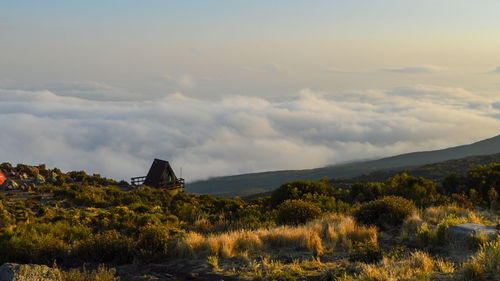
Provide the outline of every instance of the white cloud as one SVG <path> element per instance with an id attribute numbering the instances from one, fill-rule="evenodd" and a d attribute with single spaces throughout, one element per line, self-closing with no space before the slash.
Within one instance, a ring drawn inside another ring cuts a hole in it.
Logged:
<path id="1" fill-rule="evenodd" d="M 115 101 L 138 100 L 144 98 L 144 96 L 140 94 L 130 92 L 122 88 L 95 81 L 61 81 L 50 83 L 45 83 L 38 85 L 25 86 L 13 81 L 5 81 L 3 84 L 0 80 L 0 87 L 5 88 L 22 90 L 27 91 L 40 91 L 40 89 L 46 90 L 61 96 L 81 98 L 87 100 L 110 101 Z"/>
<path id="2" fill-rule="evenodd" d="M 324 69 L 324 72 L 338 74 L 348 74 L 361 73 L 360 71 L 356 71 L 348 70 L 340 68 L 334 67 L 328 67 Z"/>
<path id="3" fill-rule="evenodd" d="M 196 83 L 194 78 L 193 76 L 188 74 L 176 75 L 165 74 L 164 76 L 163 74 L 163 79 L 168 83 L 173 85 L 175 87 L 182 89 L 187 89 L 195 87 Z"/>
<path id="4" fill-rule="evenodd" d="M 279 64 L 275 63 L 271 63 L 263 66 L 263 69 L 270 72 L 280 72 L 284 71 L 284 68 Z"/>
<path id="5" fill-rule="evenodd" d="M 423 66 L 409 66 L 403 67 L 385 68 L 381 69 L 381 71 L 388 72 L 406 74 L 426 74 L 438 72 L 442 69 L 436 66 L 425 65 Z"/>
<path id="6" fill-rule="evenodd" d="M 178 93 L 155 99 L 138 101 L 96 100 L 58 94 L 51 91 L 0 90 L 0 121 L 2 125 L 2 161 L 21 162 L 36 164 L 43 162 L 67 170 L 85 170 L 99 173 L 119 179 L 145 174 L 153 158 L 163 158 L 172 162 L 176 171 L 182 166 L 186 179 L 191 180 L 214 176 L 267 170 L 312 168 L 357 159 L 363 159 L 426 149 L 433 149 L 466 143 L 495 135 L 500 133 L 500 110 L 497 95 L 479 94 L 460 89 L 421 85 L 415 87 L 399 88 L 388 91 L 375 90 L 362 92 L 320 94 L 304 89 L 298 97 L 277 102 L 259 98 L 237 96 L 208 101 L 190 98 Z"/>
<path id="7" fill-rule="evenodd" d="M 277 63 L 268 63 L 270 64 L 261 65 L 257 67 L 251 67 L 247 66 L 242 68 L 244 70 L 252 72 L 266 72 L 275 73 L 284 72 L 288 70 L 283 66 Z"/>

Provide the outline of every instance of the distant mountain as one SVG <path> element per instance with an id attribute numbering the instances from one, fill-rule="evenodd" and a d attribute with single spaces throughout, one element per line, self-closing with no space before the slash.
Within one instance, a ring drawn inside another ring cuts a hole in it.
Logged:
<path id="1" fill-rule="evenodd" d="M 360 182 L 384 182 L 389 178 L 403 171 L 412 176 L 424 177 L 424 178 L 432 180 L 437 183 L 441 183 L 449 174 L 454 173 L 460 176 L 465 176 L 470 169 L 472 167 L 476 165 L 486 165 L 492 163 L 500 163 L 500 153 L 485 155 L 473 156 L 441 162 L 410 168 L 384 170 L 380 170 L 364 175 L 345 178 L 337 178 L 330 181 L 336 187 L 348 188 L 352 184 Z M 248 201 L 255 198 L 271 195 L 273 191 L 267 191 L 247 196 L 243 196 L 242 199 Z"/>
<path id="2" fill-rule="evenodd" d="M 382 170 L 390 170 L 399 171 L 423 165 L 474 156 L 500 153 L 500 134 L 498 136 L 474 143 L 440 150 L 409 153 L 381 159 L 361 162 L 330 166 L 321 168 L 301 170 L 288 170 L 246 174 L 213 178 L 206 180 L 188 183 L 186 187 L 186 191 L 192 193 L 209 194 L 227 197 L 240 196 L 245 196 L 257 193 L 265 192 L 279 187 L 282 183 L 293 180 L 318 180 L 325 176 L 331 178 L 345 178 L 359 176 Z"/>
<path id="3" fill-rule="evenodd" d="M 479 165 L 484 165 L 492 163 L 500 163 L 500 153 L 486 155 L 473 156 L 436 163 L 428 164 L 421 166 L 401 169 L 381 170 L 364 175 L 347 178 L 338 178 L 331 181 L 333 183 L 337 185 L 342 184 L 349 184 L 359 182 L 382 182 L 391 177 L 403 171 L 409 174 L 409 175 L 423 177 L 434 181 L 438 183 L 442 182 L 451 172 L 464 177 L 472 166 Z"/>

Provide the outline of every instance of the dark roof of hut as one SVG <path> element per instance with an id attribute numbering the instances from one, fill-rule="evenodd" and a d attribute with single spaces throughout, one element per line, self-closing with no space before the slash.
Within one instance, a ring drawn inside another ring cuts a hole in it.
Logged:
<path id="1" fill-rule="evenodd" d="M 144 185 L 155 187 L 161 187 L 169 181 L 169 177 L 172 181 L 177 179 L 173 170 L 170 165 L 168 161 L 158 159 L 154 159 L 154 160 L 144 182 Z"/>

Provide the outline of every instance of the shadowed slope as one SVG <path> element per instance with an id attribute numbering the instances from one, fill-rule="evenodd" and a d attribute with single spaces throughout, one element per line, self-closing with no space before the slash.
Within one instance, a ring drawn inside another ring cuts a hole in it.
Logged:
<path id="1" fill-rule="evenodd" d="M 302 170 L 289 170 L 247 174 L 213 178 L 206 180 L 189 183 L 186 188 L 188 192 L 195 193 L 211 194 L 230 197 L 233 196 L 244 196 L 274 189 L 284 182 L 295 180 L 318 180 L 326 176 L 330 178 L 337 178 L 358 176 L 380 170 L 401 170 L 412 167 L 478 155 L 484 155 L 496 153 L 500 153 L 500 134 L 498 136 L 474 143 L 440 150 L 409 153 L 376 160 L 324 167 L 322 168 Z"/>

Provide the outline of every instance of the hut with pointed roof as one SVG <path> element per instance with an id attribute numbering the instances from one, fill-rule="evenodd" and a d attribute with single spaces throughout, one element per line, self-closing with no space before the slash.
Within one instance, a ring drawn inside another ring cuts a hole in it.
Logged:
<path id="1" fill-rule="evenodd" d="M 137 177 L 131 178 L 131 185 L 137 186 L 144 185 L 157 188 L 176 189 L 184 190 L 184 179 L 176 176 L 169 162 L 164 160 L 158 159 L 154 159 L 154 160 L 146 177 Z"/>

